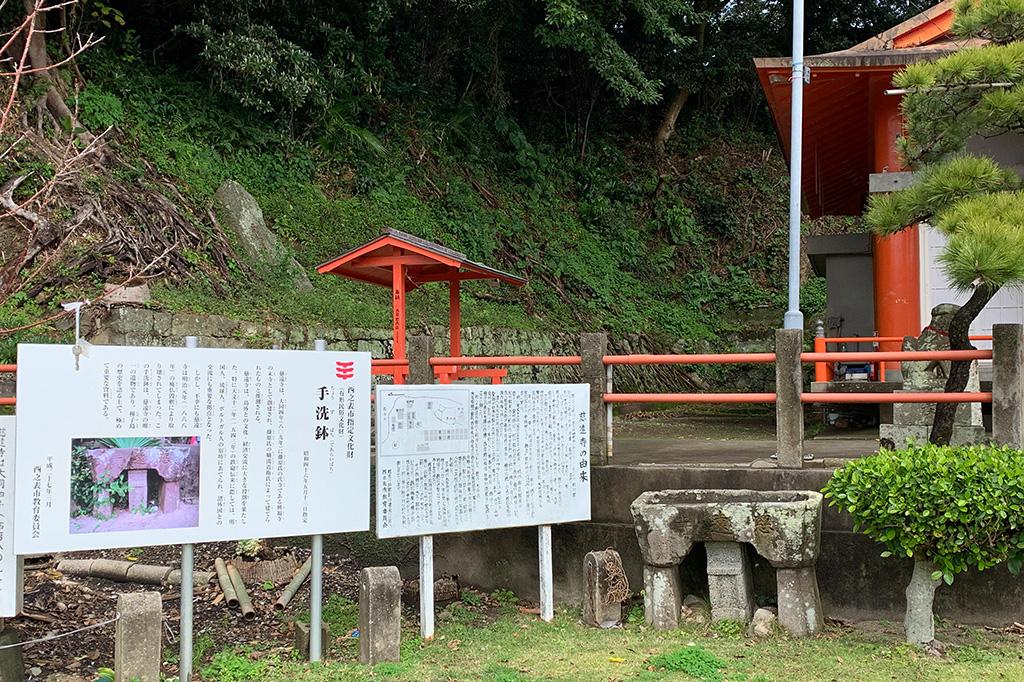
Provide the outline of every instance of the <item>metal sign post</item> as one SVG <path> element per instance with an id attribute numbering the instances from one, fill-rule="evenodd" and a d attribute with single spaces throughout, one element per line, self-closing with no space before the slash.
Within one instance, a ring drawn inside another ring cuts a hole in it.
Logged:
<path id="1" fill-rule="evenodd" d="M 419 546 L 420 551 L 419 572 L 419 585 L 421 636 L 423 640 L 431 640 L 434 635 L 434 579 L 433 556 L 433 536 L 428 535 L 420 537 Z"/>
<path id="2" fill-rule="evenodd" d="M 193 654 L 193 627 L 194 581 L 193 575 L 194 559 L 194 547 L 192 543 L 182 545 L 181 552 L 181 567 L 179 641 L 179 681 L 184 682 L 189 682 L 192 674 Z M 193 349 L 198 348 L 198 336 L 185 336 L 185 347 Z"/>
<path id="3" fill-rule="evenodd" d="M 553 619 L 553 578 L 551 525 L 540 525 L 538 529 L 539 568 L 540 588 L 540 619 L 550 623 Z"/>
<path id="4" fill-rule="evenodd" d="M 323 536 L 318 534 L 311 537 L 310 601 L 310 636 L 309 645 L 310 663 L 321 662 L 322 654 L 322 613 L 323 591 Z M 326 340 L 318 339 L 314 341 L 314 351 L 327 351 Z"/>

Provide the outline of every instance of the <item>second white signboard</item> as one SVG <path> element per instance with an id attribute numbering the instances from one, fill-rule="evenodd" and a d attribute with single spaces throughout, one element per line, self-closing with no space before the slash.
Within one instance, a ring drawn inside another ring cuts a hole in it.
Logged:
<path id="1" fill-rule="evenodd" d="M 384 538 L 505 527 L 539 525 L 590 519 L 589 412 L 589 385 L 442 385 L 378 386 L 376 395 L 377 433 L 377 536 Z"/>
<path id="2" fill-rule="evenodd" d="M 20 554 L 42 552 L 329 533 L 369 529 L 369 355 L 365 353 L 93 346 L 77 363 L 69 345 L 20 345 L 18 356 L 18 429 L 16 551 Z"/>

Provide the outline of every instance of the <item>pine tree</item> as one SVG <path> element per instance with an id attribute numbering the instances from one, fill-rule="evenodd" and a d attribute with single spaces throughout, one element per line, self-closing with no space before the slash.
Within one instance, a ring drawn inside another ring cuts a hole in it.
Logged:
<path id="1" fill-rule="evenodd" d="M 904 191 L 872 197 L 866 219 L 876 234 L 891 234 L 917 222 L 926 222 L 946 235 L 948 242 L 939 259 L 953 286 L 971 296 L 954 317 L 948 333 L 952 350 L 970 350 L 969 327 L 1000 288 L 1024 283 L 1024 194 L 1018 174 L 987 157 L 966 154 L 966 143 L 972 137 L 1024 132 L 1024 0 L 958 0 L 952 31 L 960 38 L 989 41 L 978 47 L 971 47 L 936 61 L 911 65 L 894 77 L 894 85 L 907 91 L 901 100 L 906 132 L 898 143 L 908 166 L 918 171 L 916 183 Z M 948 444 L 952 434 L 956 404 L 937 404 L 930 439 L 933 443 Z M 944 391 L 963 392 L 969 379 L 970 361 L 953 361 Z"/>

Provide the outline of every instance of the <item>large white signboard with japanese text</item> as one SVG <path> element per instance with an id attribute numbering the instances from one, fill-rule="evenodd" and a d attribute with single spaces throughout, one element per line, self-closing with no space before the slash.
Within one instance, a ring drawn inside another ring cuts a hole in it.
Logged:
<path id="1" fill-rule="evenodd" d="M 493 528 L 549 524 L 590 519 L 589 385 L 452 385 L 376 386 L 377 461 L 376 488 L 378 537 L 396 537 Z"/>
<path id="2" fill-rule="evenodd" d="M 333 352 L 92 346 L 77 364 L 70 345 L 20 345 L 18 351 L 18 412 L 15 541 L 17 554 L 42 552 L 344 532 L 369 529 L 370 354 Z"/>
<path id="3" fill-rule="evenodd" d="M 15 506 L 14 489 L 15 447 L 15 416 L 0 416 L 0 617 L 12 617 L 18 614 L 20 603 L 21 581 L 18 569 L 18 562 L 13 548 L 14 530 L 13 526 Z"/>

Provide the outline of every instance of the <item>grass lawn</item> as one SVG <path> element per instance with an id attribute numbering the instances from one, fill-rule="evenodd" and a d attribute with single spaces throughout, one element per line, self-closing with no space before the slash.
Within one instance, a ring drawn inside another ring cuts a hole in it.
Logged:
<path id="1" fill-rule="evenodd" d="M 355 664 L 356 639 L 335 639 L 327 664 L 313 666 L 295 661 L 289 653 L 241 647 L 221 650 L 199 666 L 204 680 L 222 682 L 253 680 L 293 681 L 402 680 L 425 682 L 456 680 L 485 680 L 499 682 L 523 682 L 535 680 L 572 680 L 602 682 L 617 680 L 793 681 L 956 680 L 1024 680 L 1024 649 L 1020 638 L 972 628 L 940 626 L 940 639 L 951 643 L 945 659 L 929 658 L 900 643 L 898 623 L 854 628 L 830 626 L 822 636 L 798 641 L 780 635 L 756 642 L 744 638 L 737 623 L 720 623 L 710 628 L 695 626 L 669 632 L 658 632 L 634 623 L 619 629 L 599 630 L 582 627 L 577 610 L 560 610 L 550 625 L 507 606 L 496 620 L 486 620 L 480 615 L 457 605 L 449 609 L 453 617 L 439 626 L 434 640 L 423 643 L 411 623 L 403 634 L 402 661 L 369 668 Z"/>

